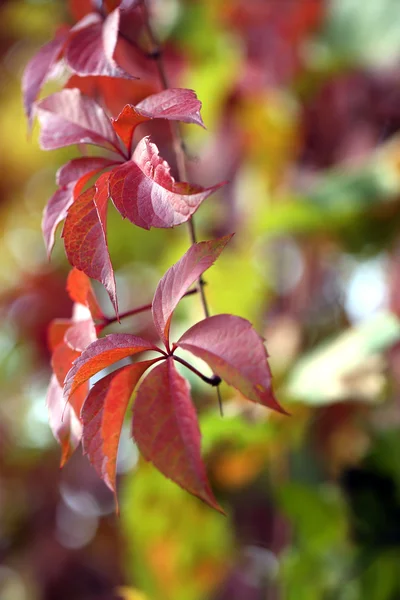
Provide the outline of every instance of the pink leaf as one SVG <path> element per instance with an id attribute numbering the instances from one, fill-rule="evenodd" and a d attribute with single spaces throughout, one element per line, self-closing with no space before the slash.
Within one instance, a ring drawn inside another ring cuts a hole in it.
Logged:
<path id="1" fill-rule="evenodd" d="M 82 95 L 78 89 L 65 89 L 47 97 L 36 105 L 38 117 L 41 126 L 40 139 L 41 147 L 45 150 L 51 150 L 75 144 L 85 143 L 92 144 L 114 150 L 120 153 L 119 142 L 108 118 L 101 107 L 92 99 Z"/>
<path id="2" fill-rule="evenodd" d="M 133 223 L 145 229 L 153 227 L 162 228 L 169 228 L 185 222 L 190 218 L 204 200 L 220 187 L 220 184 L 206 189 L 186 183 L 176 183 L 170 174 L 170 169 L 167 163 L 159 156 L 157 147 L 146 137 L 139 142 L 132 160 L 115 169 L 110 178 L 110 193 L 114 204 L 122 216 L 127 218 Z"/>
<path id="3" fill-rule="evenodd" d="M 26 66 L 22 79 L 22 87 L 25 111 L 28 118 L 29 129 L 32 125 L 33 111 L 33 105 L 38 95 L 41 88 L 48 78 L 54 65 L 58 59 L 64 45 L 68 33 L 64 30 L 57 35 L 54 39 L 42 46 L 39 50 Z"/>
<path id="4" fill-rule="evenodd" d="M 242 318 L 227 314 L 210 317 L 198 323 L 189 329 L 180 339 L 176 345 L 190 352 L 205 361 L 213 371 L 229 384 L 237 389 L 248 399 L 285 414 L 285 412 L 275 399 L 272 389 L 272 378 L 267 359 L 268 355 L 262 339 L 252 326 L 250 322 Z"/>
<path id="5" fill-rule="evenodd" d="M 201 437 L 196 412 L 191 400 L 188 382 L 176 371 L 173 359 L 169 358 L 154 368 L 143 381 L 138 390 L 133 409 L 132 434 L 144 458 L 149 461 L 167 477 L 217 510 L 223 512 L 214 497 L 208 481 L 204 464 L 201 457 Z"/>
<path id="6" fill-rule="evenodd" d="M 80 443 L 82 432 L 82 428 L 79 420 L 71 404 L 67 403 L 63 397 L 62 389 L 57 380 L 54 374 L 51 379 L 47 393 L 46 402 L 49 418 L 49 423 L 54 436 L 61 446 L 62 450 L 61 467 L 65 464 Z M 83 389 L 77 392 L 77 397 L 79 394 L 79 399 L 83 398 L 82 404 L 87 391 Z"/>
<path id="7" fill-rule="evenodd" d="M 107 291 L 117 315 L 118 309 L 114 274 L 108 250 L 106 235 L 106 225 L 108 194 L 108 182 L 109 174 L 105 173 L 97 180 L 96 187 L 90 188 L 79 196 L 69 209 L 62 234 L 68 259 L 71 264 L 84 272 L 87 276 L 97 280 L 103 284 Z"/>
<path id="8" fill-rule="evenodd" d="M 90 24 L 84 28 L 80 27 L 72 32 L 65 49 L 64 56 L 67 64 L 74 73 L 81 76 L 103 76 L 134 79 L 136 78 L 128 74 L 116 64 L 113 57 L 118 37 L 119 21 L 120 14 L 119 9 L 116 9 L 105 19 L 104 23 L 100 21 Z"/>
<path id="9" fill-rule="evenodd" d="M 124 367 L 114 372 L 97 382 L 91 389 L 82 408 L 81 416 L 83 427 L 83 450 L 100 476 L 115 494 L 116 488 L 116 464 L 120 435 L 128 403 L 134 389 L 140 378 L 150 365 L 154 364 L 154 360 L 150 360 Z"/>
<path id="10" fill-rule="evenodd" d="M 65 343 L 71 348 L 76 351 L 82 352 L 88 345 L 97 339 L 96 329 L 92 319 L 78 321 L 70 326 L 66 332 L 64 338 Z"/>
<path id="11" fill-rule="evenodd" d="M 146 340 L 130 334 L 111 334 L 94 342 L 84 350 L 74 363 L 65 380 L 64 395 L 68 396 L 76 391 L 79 386 L 101 370 L 129 356 L 146 351 L 152 351 L 161 352 L 158 348 Z"/>
<path id="12" fill-rule="evenodd" d="M 105 169 L 115 164 L 115 161 L 109 159 L 104 157 L 86 157 L 86 156 L 71 160 L 58 169 L 56 176 L 56 181 L 58 186 L 63 187 L 75 183 L 84 176 L 90 175 L 92 176 L 104 169 Z"/>
<path id="13" fill-rule="evenodd" d="M 220 239 L 202 242 L 192 245 L 182 258 L 167 271 L 159 282 L 154 295 L 152 306 L 153 320 L 158 333 L 168 349 L 169 346 L 169 337 L 170 325 L 173 312 L 181 299 L 188 290 L 191 285 L 197 281 L 204 271 L 212 266 L 230 240 L 233 234 L 220 238 Z"/>
<path id="14" fill-rule="evenodd" d="M 136 109 L 149 115 L 154 118 L 162 118 L 170 120 L 175 120 L 199 125 L 204 127 L 200 112 L 202 104 L 198 99 L 194 91 L 189 89 L 177 88 L 171 88 L 149 96 L 136 105 Z"/>
<path id="15" fill-rule="evenodd" d="M 69 209 L 73 202 L 73 189 L 69 186 L 57 190 L 52 196 L 44 209 L 42 221 L 42 231 L 48 258 L 50 258 L 55 241 L 55 234 L 58 226 L 66 217 Z"/>
<path id="16" fill-rule="evenodd" d="M 122 0 L 119 7 L 121 11 L 127 10 L 131 10 L 134 8 L 138 7 L 143 1 L 144 0 Z"/>
<path id="17" fill-rule="evenodd" d="M 136 127 L 142 123 L 155 118 L 160 118 L 198 124 L 204 127 L 200 114 L 201 102 L 197 99 L 196 95 L 192 90 L 184 89 L 169 89 L 150 96 L 135 106 L 129 104 L 124 107 L 119 115 L 112 123 L 114 130 L 123 141 L 128 151 L 131 150 L 133 135 Z"/>
<path id="18" fill-rule="evenodd" d="M 90 280 L 83 272 L 73 267 L 68 276 L 67 283 L 67 291 L 70 297 L 73 301 L 81 304 L 89 308 L 91 314 L 94 319 L 102 319 L 104 316 L 95 296 Z"/>

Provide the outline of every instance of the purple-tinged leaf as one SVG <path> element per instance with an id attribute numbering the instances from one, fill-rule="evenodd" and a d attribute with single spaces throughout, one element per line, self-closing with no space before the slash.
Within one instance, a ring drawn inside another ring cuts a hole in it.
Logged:
<path id="1" fill-rule="evenodd" d="M 47 97 L 36 105 L 37 114 L 41 127 L 40 138 L 40 144 L 43 150 L 51 150 L 75 144 L 91 144 L 110 149 L 120 153 L 119 142 L 110 121 L 100 106 L 92 99 L 82 95 L 78 89 L 65 89 Z"/>
<path id="2" fill-rule="evenodd" d="M 227 314 L 223 314 L 210 317 L 196 324 L 183 334 L 176 345 L 190 352 L 205 361 L 216 374 L 244 395 L 248 399 L 285 414 L 285 412 L 275 399 L 272 388 L 272 377 L 268 363 L 268 355 L 263 340 L 248 321 L 242 318 Z"/>
<path id="3" fill-rule="evenodd" d="M 167 271 L 159 282 L 155 292 L 152 307 L 153 320 L 158 333 L 166 346 L 169 347 L 169 335 L 171 319 L 176 306 L 192 284 L 196 282 L 205 270 L 212 266 L 230 240 L 233 234 L 220 238 L 220 239 L 202 242 L 192 245 L 182 258 Z"/>
<path id="4" fill-rule="evenodd" d="M 142 1 L 144 0 L 122 0 L 119 6 L 120 11 L 126 11 L 131 10 L 137 7 L 144 2 Z"/>
<path id="5" fill-rule="evenodd" d="M 192 90 L 184 89 L 169 89 L 150 96 L 135 106 L 129 104 L 124 107 L 117 118 L 112 121 L 113 128 L 117 134 L 122 140 L 128 151 L 131 151 L 133 137 L 136 127 L 142 123 L 157 118 L 181 121 L 189 123 L 194 123 L 204 127 L 200 114 L 201 102 L 197 99 L 196 95 Z"/>
<path id="6" fill-rule="evenodd" d="M 177 371 L 171 357 L 150 372 L 139 387 L 133 407 L 132 435 L 145 459 L 149 461 L 167 477 L 192 494 L 198 497 L 218 511 L 223 512 L 215 499 L 208 481 L 205 467 L 201 455 L 201 437 L 196 412 L 191 399 L 189 384 Z"/>
<path id="7" fill-rule="evenodd" d="M 146 137 L 141 140 L 137 146 L 132 160 L 115 169 L 110 177 L 110 193 L 113 203 L 122 216 L 128 218 L 131 222 L 144 229 L 157 228 L 169 228 L 186 222 L 198 208 L 204 200 L 220 187 L 220 184 L 206 189 L 183 182 L 178 183 L 172 178 L 168 164 L 159 156 L 157 147 Z"/>
<path id="8" fill-rule="evenodd" d="M 175 120 L 204 126 L 200 112 L 202 104 L 198 99 L 194 91 L 189 89 L 181 88 L 171 88 L 147 97 L 142 101 L 136 105 L 136 109 L 149 115 L 154 118 L 162 118 L 170 120 Z"/>
<path id="9" fill-rule="evenodd" d="M 105 173 L 98 179 L 95 186 L 82 193 L 75 201 L 69 209 L 62 234 L 64 239 L 65 249 L 69 262 L 88 276 L 102 283 L 107 291 L 116 313 L 118 313 L 115 279 L 107 244 L 106 231 L 107 204 L 109 195 L 108 190 L 108 182 L 109 174 Z"/>
<path id="10" fill-rule="evenodd" d="M 132 79 L 136 79 L 118 66 L 113 57 L 118 37 L 119 21 L 120 13 L 118 8 L 108 15 L 104 22 L 100 20 L 96 22 L 92 22 L 86 27 L 80 27 L 72 32 L 65 48 L 64 56 L 66 63 L 73 72 L 80 76 L 102 76 Z"/>
<path id="11" fill-rule="evenodd" d="M 66 289 L 69 295 L 72 300 L 89 308 L 92 318 L 97 319 L 102 319 L 104 315 L 97 301 L 89 278 L 81 271 L 73 267 L 68 276 Z"/>
<path id="12" fill-rule="evenodd" d="M 65 464 L 80 443 L 82 432 L 82 426 L 71 404 L 65 401 L 61 387 L 58 382 L 56 376 L 52 375 L 47 393 L 46 402 L 49 418 L 49 423 L 54 436 L 62 448 L 61 467 Z M 74 404 L 78 405 L 80 400 L 82 404 L 88 391 L 83 389 L 77 392 Z"/>
<path id="13" fill-rule="evenodd" d="M 29 62 L 26 67 L 22 79 L 22 87 L 25 111 L 28 118 L 28 125 L 31 129 L 33 116 L 33 105 L 39 93 L 41 88 L 49 77 L 52 69 L 59 57 L 68 34 L 65 30 L 58 33 L 54 39 L 42 46 L 39 50 Z"/>
<path id="14" fill-rule="evenodd" d="M 70 186 L 58 189 L 50 198 L 43 212 L 42 225 L 42 231 L 48 258 L 50 258 L 55 241 L 55 234 L 58 226 L 66 217 L 69 209 L 73 202 L 73 190 Z"/>
<path id="15" fill-rule="evenodd" d="M 153 351 L 160 352 L 160 350 L 150 342 L 146 340 L 130 334 L 111 334 L 94 342 L 88 346 L 74 363 L 65 380 L 64 394 L 67 397 L 72 394 L 85 382 L 91 377 L 103 369 L 129 356 L 146 351 Z"/>
<path id="16" fill-rule="evenodd" d="M 148 360 L 124 367 L 108 375 L 96 383 L 91 389 L 82 408 L 81 417 L 83 428 L 82 442 L 84 454 L 88 455 L 89 460 L 99 475 L 113 492 L 116 493 L 116 464 L 120 434 L 129 400 L 141 376 L 154 362 L 154 360 Z"/>
<path id="17" fill-rule="evenodd" d="M 88 175 L 92 176 L 105 169 L 116 164 L 116 161 L 103 157 L 81 157 L 79 158 L 73 159 L 68 162 L 58 169 L 56 176 L 56 182 L 58 186 L 63 187 L 73 184 L 80 180 L 83 176 Z"/>

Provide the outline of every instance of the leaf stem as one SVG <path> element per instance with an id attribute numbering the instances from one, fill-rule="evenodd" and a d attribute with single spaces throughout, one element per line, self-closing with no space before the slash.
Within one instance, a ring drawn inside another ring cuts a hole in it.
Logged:
<path id="1" fill-rule="evenodd" d="M 192 365 L 185 360 L 174 354 L 172 354 L 172 358 L 186 367 L 190 370 L 200 378 L 206 383 L 214 387 L 219 385 L 221 382 L 221 378 L 215 374 L 210 377 L 204 375 L 197 369 Z"/>
<path id="2" fill-rule="evenodd" d="M 163 89 L 169 89 L 170 86 L 163 59 L 162 50 L 151 26 L 146 0 L 144 0 L 142 5 L 145 27 L 150 41 L 153 47 L 151 55 L 156 64 L 159 76 Z M 174 122 L 170 122 L 173 146 L 176 159 L 178 175 L 180 181 L 187 182 L 188 177 L 185 154 L 184 144 L 179 124 Z M 205 317 L 209 317 L 210 313 L 208 304 L 204 289 L 205 282 L 200 275 L 197 285 Z M 188 221 L 189 236 L 192 245 L 197 243 L 197 238 L 193 215 Z M 220 391 L 217 387 L 218 399 L 221 416 L 223 415 Z"/>
<path id="3" fill-rule="evenodd" d="M 120 320 L 124 318 L 130 317 L 152 309 L 152 303 L 148 303 L 138 307 L 125 312 L 119 315 Z M 118 320 L 116 316 L 108 318 L 106 316 L 99 325 L 102 329 L 114 323 Z M 197 293 L 199 289 L 195 288 L 186 292 L 183 297 L 190 296 Z"/>

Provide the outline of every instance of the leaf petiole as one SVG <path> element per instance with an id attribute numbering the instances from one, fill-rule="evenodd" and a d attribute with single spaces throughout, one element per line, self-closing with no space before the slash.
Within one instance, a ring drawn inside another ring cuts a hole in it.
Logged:
<path id="1" fill-rule="evenodd" d="M 172 354 L 172 358 L 186 367 L 190 370 L 200 378 L 206 383 L 214 387 L 219 386 L 222 380 L 218 375 L 213 375 L 209 377 L 203 374 L 197 369 L 192 365 L 185 360 L 174 354 Z"/>

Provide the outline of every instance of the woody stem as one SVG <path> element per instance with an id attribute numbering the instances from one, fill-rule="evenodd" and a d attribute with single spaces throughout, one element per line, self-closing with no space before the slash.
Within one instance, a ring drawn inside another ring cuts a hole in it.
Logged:
<path id="1" fill-rule="evenodd" d="M 152 309 L 152 303 L 147 303 L 131 310 L 125 312 L 119 315 L 120 320 L 124 318 L 130 317 Z M 118 321 L 117 317 L 109 317 L 111 318 L 104 317 L 103 322 L 99 324 L 102 329 Z M 197 287 L 186 292 L 183 297 L 190 296 L 198 292 Z"/>

